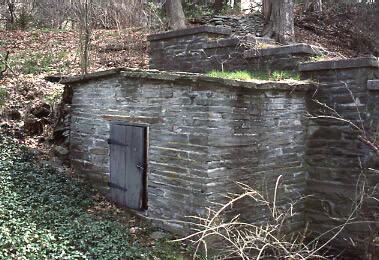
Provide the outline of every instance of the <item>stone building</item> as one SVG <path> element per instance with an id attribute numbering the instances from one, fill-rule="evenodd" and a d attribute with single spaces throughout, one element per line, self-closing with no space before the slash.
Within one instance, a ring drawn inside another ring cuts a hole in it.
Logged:
<path id="1" fill-rule="evenodd" d="M 214 202 L 222 203 L 229 192 L 239 191 L 236 181 L 251 185 L 265 185 L 272 191 L 277 177 L 282 174 L 285 184 L 280 202 L 284 203 L 304 195 L 306 171 L 303 162 L 306 129 L 303 116 L 306 110 L 306 92 L 315 86 L 301 82 L 249 82 L 219 79 L 191 73 L 173 73 L 120 69 L 90 75 L 85 78 L 71 78 L 65 80 L 66 90 L 72 93 L 70 108 L 70 148 L 72 164 L 77 171 L 94 181 L 120 205 L 139 210 L 147 217 L 164 221 L 164 227 L 180 232 L 188 232 L 177 220 L 186 221 L 186 216 L 201 215 Z M 262 211 L 254 215 L 244 204 L 233 208 L 240 211 L 242 217 L 250 221 L 256 221 L 265 217 Z M 302 225 L 301 211 L 294 224 Z"/>
<path id="2" fill-rule="evenodd" d="M 84 77 L 64 78 L 61 83 L 65 84 L 65 94 L 69 111 L 67 119 L 71 162 L 75 170 L 96 184 L 118 204 L 128 207 L 165 228 L 180 233 L 188 234 L 187 215 L 206 215 L 206 208 L 225 201 L 225 194 L 239 192 L 237 182 L 246 184 L 272 195 L 277 177 L 282 176 L 277 205 L 284 208 L 290 207 L 292 202 L 307 195 L 313 195 L 294 209 L 294 216 L 288 226 L 293 229 L 308 227 L 316 235 L 341 222 L 355 204 L 357 181 L 365 170 L 366 187 L 377 195 L 378 190 L 373 189 L 379 182 L 378 175 L 365 169 L 379 167 L 374 150 L 361 139 L 377 135 L 379 120 L 379 61 L 376 57 L 314 62 L 309 62 L 310 56 L 320 54 L 322 50 L 302 44 L 261 49 L 244 47 L 224 29 L 206 27 L 150 36 L 151 67 L 173 71 L 118 69 L 90 74 Z M 268 70 L 274 67 L 300 72 L 303 81 L 289 81 L 283 82 L 227 80 L 195 73 L 219 68 L 219 64 L 211 61 L 218 55 L 226 55 L 224 66 L 229 69 Z M 339 234 L 339 241 L 358 241 L 353 250 L 367 250 L 358 246 L 365 242 L 374 243 L 377 227 L 375 221 L 352 224 Z M 251 201 L 243 201 L 233 207 L 232 213 L 238 213 L 243 220 L 256 223 L 268 216 L 263 207 Z M 343 121 L 322 117 L 311 120 L 305 115 L 331 114 L 349 120 L 362 130 L 355 129 Z M 377 220 L 379 202 L 369 199 L 364 207 L 372 219 Z M 253 38 L 250 42 L 266 41 Z"/>

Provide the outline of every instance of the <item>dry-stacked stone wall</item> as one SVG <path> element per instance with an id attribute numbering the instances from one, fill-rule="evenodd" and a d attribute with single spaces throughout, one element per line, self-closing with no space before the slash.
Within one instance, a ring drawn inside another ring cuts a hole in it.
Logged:
<path id="1" fill-rule="evenodd" d="M 201 72 L 202 73 L 214 70 L 234 71 L 238 70 L 261 71 L 288 70 L 297 71 L 299 63 L 309 60 L 310 57 L 325 54 L 324 50 L 318 47 L 305 44 L 295 44 L 283 46 L 276 46 L 272 40 L 267 38 L 247 36 L 241 37 L 231 36 L 232 30 L 223 27 L 205 26 L 186 29 L 161 33 L 148 36 L 150 60 L 149 65 L 151 69 L 156 69 L 170 71 Z"/>
<path id="2" fill-rule="evenodd" d="M 242 42 L 240 38 L 230 38 L 231 30 L 226 28 L 220 27 L 203 26 L 181 30 L 162 33 L 148 36 L 149 43 L 150 64 L 150 68 L 155 69 L 171 71 L 202 72 L 213 70 L 227 70 L 242 69 L 248 64 L 243 64 L 243 54 L 246 48 L 242 46 Z"/>
<path id="3" fill-rule="evenodd" d="M 349 248 L 361 255 L 374 255 L 378 247 L 378 213 L 379 153 L 377 144 L 379 127 L 379 63 L 377 58 L 358 58 L 345 60 L 302 63 L 299 68 L 303 79 L 311 79 L 315 84 L 304 81 L 284 82 L 242 81 L 213 78 L 198 74 L 183 72 L 138 71 L 125 69 L 118 69 L 65 80 L 66 92 L 71 94 L 69 140 L 72 165 L 79 172 L 97 183 L 104 191 L 108 191 L 109 171 L 109 146 L 108 141 L 111 122 L 123 122 L 143 124 L 148 127 L 148 209 L 143 214 L 158 221 L 165 228 L 182 233 L 188 232 L 188 227 L 180 220 L 187 220 L 185 216 L 205 214 L 205 208 L 225 201 L 225 194 L 238 192 L 237 181 L 246 184 L 272 195 L 277 177 L 282 176 L 277 206 L 287 208 L 294 202 L 307 195 L 306 203 L 295 208 L 290 229 L 300 229 L 307 227 L 315 237 L 329 230 L 343 224 L 349 219 L 355 223 L 346 225 L 338 235 L 334 245 L 340 244 L 344 249 L 349 242 Z M 218 68 L 211 57 L 225 54 L 224 50 L 236 51 L 231 45 L 240 46 L 237 39 L 228 36 L 229 32 L 211 27 L 206 27 L 150 36 L 152 57 L 151 62 L 152 67 L 166 70 L 205 71 Z M 267 57 L 268 62 L 258 64 L 271 70 L 276 67 L 275 59 L 290 68 L 302 60 L 301 53 L 313 54 L 315 50 L 310 46 L 299 44 L 291 47 L 287 46 L 262 50 L 259 55 L 254 50 L 238 49 L 239 58 L 243 57 L 245 63 L 235 63 L 235 68 L 242 69 L 259 67 L 251 60 Z M 238 213 L 243 221 L 256 222 L 267 219 L 269 213 L 261 206 L 247 200 L 233 206 L 231 213 Z M 361 188 L 365 187 L 364 203 L 360 204 Z M 213 48 L 213 53 L 201 56 Z M 327 235 L 320 240 L 327 240 Z"/>
<path id="4" fill-rule="evenodd" d="M 272 196 L 277 178 L 282 174 L 282 184 L 277 202 L 278 207 L 290 207 L 289 202 L 304 196 L 306 172 L 303 161 L 306 128 L 304 119 L 307 91 L 313 85 L 299 82 L 248 82 L 210 78 L 196 74 L 180 73 L 163 73 L 144 71 L 130 71 L 126 70 L 95 74 L 84 79 L 79 78 L 66 81 L 67 88 L 72 90 L 70 147 L 71 161 L 75 170 L 96 183 L 107 193 L 109 174 L 109 147 L 110 123 L 120 121 L 148 125 L 148 208 L 145 214 L 149 217 L 163 219 L 164 227 L 179 232 L 187 232 L 185 224 L 174 221 L 187 220 L 184 216 L 205 215 L 205 207 L 212 206 L 211 202 L 225 202 L 224 194 L 240 192 L 236 181 L 261 189 Z M 265 206 L 258 206 L 250 200 L 237 205 L 233 209 L 241 214 L 242 218 L 250 222 L 257 222 L 266 218 Z M 301 206 L 294 210 L 293 226 L 302 228 L 304 221 Z"/>
<path id="5" fill-rule="evenodd" d="M 251 14 L 252 15 L 241 16 L 243 17 L 234 16 L 230 16 L 216 15 L 212 17 L 203 17 L 194 21 L 195 23 L 205 24 L 213 26 L 224 27 L 228 28 L 232 30 L 233 35 L 240 36 L 247 36 L 249 35 L 254 36 L 262 32 L 264 23 L 262 16 Z"/>
<path id="6" fill-rule="evenodd" d="M 365 139 L 375 142 L 378 134 L 379 118 L 379 93 L 378 89 L 379 65 L 377 58 L 361 58 L 348 60 L 315 62 L 301 65 L 300 69 L 303 77 L 317 81 L 321 84 L 313 96 L 314 101 L 309 106 L 309 113 L 322 116 L 311 121 L 308 131 L 306 159 L 308 166 L 309 177 L 307 181 L 307 194 L 311 196 L 307 201 L 306 214 L 311 230 L 319 234 L 344 223 L 351 216 L 354 223 L 347 225 L 339 235 L 337 241 L 346 248 L 346 243 L 350 244 L 350 248 L 354 251 L 371 249 L 362 247 L 362 243 L 374 247 L 374 241 L 378 235 L 378 222 L 379 202 L 372 197 L 379 197 L 378 189 L 373 189 L 379 184 L 379 173 L 368 168 L 379 169 L 379 154 L 371 147 L 365 143 Z M 371 196 L 366 197 L 363 206 L 354 211 L 361 198 L 363 183 L 366 191 Z M 330 232 L 331 236 L 336 232 Z M 324 240 L 329 236 L 323 236 Z"/>

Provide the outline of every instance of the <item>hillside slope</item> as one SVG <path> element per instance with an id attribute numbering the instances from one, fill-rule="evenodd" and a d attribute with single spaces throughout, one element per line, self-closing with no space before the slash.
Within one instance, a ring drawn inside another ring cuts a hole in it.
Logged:
<path id="1" fill-rule="evenodd" d="M 81 72 L 79 52 L 79 33 L 70 31 L 57 31 L 35 30 L 30 32 L 16 31 L 0 31 L 0 53 L 4 57 L 5 51 L 9 51 L 9 58 L 7 62 L 9 66 L 4 78 L 0 80 L 0 97 L 4 104 L 2 104 L 0 122 L 2 128 L 10 128 L 15 136 L 32 146 L 50 145 L 48 141 L 51 136 L 51 130 L 54 123 L 63 86 L 43 80 L 46 76 L 58 74 L 63 75 L 79 74 Z M 118 67 L 134 67 L 147 68 L 146 32 L 138 30 L 129 29 L 120 31 L 112 30 L 95 30 L 92 37 L 89 72 Z"/>
<path id="2" fill-rule="evenodd" d="M 71 31 L 45 30 L 35 30 L 31 31 L 0 31 L 0 55 L 9 50 L 9 68 L 6 77 L 0 80 L 0 106 L 2 98 L 5 102 L 0 119 L 1 127 L 12 127 L 17 137 L 30 144 L 37 145 L 42 144 L 51 137 L 51 129 L 54 124 L 56 113 L 56 105 L 62 92 L 62 85 L 46 82 L 43 77 L 56 74 L 67 75 L 80 73 L 79 40 L 79 33 Z M 321 14 L 296 12 L 295 23 L 296 41 L 308 43 L 326 48 L 331 52 L 328 58 L 339 58 L 374 55 L 378 55 L 378 32 L 359 29 L 366 24 L 357 24 L 357 10 L 353 9 L 346 11 L 328 11 Z M 95 30 L 92 36 L 89 71 L 95 71 L 117 67 L 127 67 L 148 68 L 148 60 L 146 36 L 148 32 L 139 28 L 121 30 Z M 220 26 L 229 26 L 238 35 L 259 35 L 263 27 L 263 18 L 258 14 L 239 16 L 213 16 L 199 17 L 188 21 L 193 26 L 208 24 Z M 371 28 L 376 24 L 370 24 Z"/>

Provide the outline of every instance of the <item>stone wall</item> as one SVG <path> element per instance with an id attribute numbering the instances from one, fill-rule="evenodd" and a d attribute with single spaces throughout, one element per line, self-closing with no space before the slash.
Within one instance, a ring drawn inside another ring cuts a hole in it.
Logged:
<path id="1" fill-rule="evenodd" d="M 372 192 L 372 197 L 378 198 L 379 173 L 368 168 L 379 169 L 379 153 L 360 140 L 359 136 L 367 137 L 371 142 L 375 141 L 379 126 L 379 65 L 377 57 L 305 63 L 300 66 L 302 77 L 319 83 L 316 90 L 311 83 L 250 82 L 212 78 L 200 74 L 184 73 L 166 73 L 155 71 L 137 71 L 122 69 L 92 74 L 88 77 L 69 79 L 63 82 L 72 92 L 70 139 L 72 163 L 76 170 L 96 182 L 106 191 L 109 172 L 109 149 L 106 141 L 109 137 L 109 125 L 111 121 L 123 121 L 141 123 L 149 126 L 148 198 L 150 206 L 144 214 L 151 218 L 160 219 L 163 226 L 177 232 L 188 232 L 187 226 L 181 223 L 167 222 L 172 219 L 185 220 L 184 216 L 204 214 L 204 209 L 213 202 L 224 202 L 226 192 L 235 193 L 239 191 L 236 182 L 241 182 L 262 190 L 272 196 L 276 179 L 282 174 L 283 182 L 278 200 L 279 207 L 286 207 L 304 195 L 309 195 L 308 199 L 296 209 L 291 228 L 303 228 L 306 221 L 313 237 L 344 223 L 359 199 L 359 187 L 364 183 L 367 192 Z M 353 217 L 356 223 L 347 225 L 339 234 L 335 244 L 367 256 L 377 250 L 378 220 L 379 204 L 377 200 L 368 197 Z M 231 212 L 238 212 L 244 220 L 255 222 L 265 219 L 268 213 L 258 205 L 245 201 L 234 206 Z M 275 55 L 285 55 L 287 48 L 274 50 Z M 325 116 L 306 120 L 306 113 Z M 305 52 L 309 47 L 299 45 Z M 355 127 L 343 120 L 351 120 Z M 329 116 L 340 117 L 337 121 Z"/>
<path id="2" fill-rule="evenodd" d="M 149 43 L 150 69 L 156 69 L 170 71 L 203 72 L 213 70 L 223 70 L 221 69 L 232 70 L 238 68 L 242 69 L 247 65 L 243 61 L 243 53 L 246 48 L 241 45 L 242 41 L 238 38 L 230 38 L 231 31 L 225 28 L 219 27 L 204 26 L 152 35 L 148 36 Z"/>
<path id="3" fill-rule="evenodd" d="M 292 93 L 274 90 L 256 91 L 241 89 L 220 88 L 212 92 L 212 99 L 208 107 L 212 128 L 208 138 L 209 145 L 208 172 L 209 181 L 208 186 L 209 197 L 211 201 L 221 202 L 220 194 L 241 192 L 236 181 L 265 192 L 261 193 L 272 201 L 276 180 L 282 176 L 278 192 L 278 207 L 288 207 L 290 203 L 296 201 L 305 194 L 305 181 L 307 173 L 303 163 L 306 123 L 304 119 L 306 108 L 306 92 L 296 92 Z M 250 199 L 233 204 L 233 216 L 239 214 L 241 219 L 250 222 L 266 221 L 272 217 L 265 207 L 253 206 Z M 288 224 L 293 229 L 302 228 L 304 224 L 302 211 L 304 206 L 298 203 L 293 217 Z"/>
<path id="4" fill-rule="evenodd" d="M 221 27 L 226 27 L 232 30 L 233 35 L 243 36 L 247 36 L 249 35 L 254 36 L 258 33 L 262 32 L 264 23 L 262 16 L 255 14 L 243 16 L 242 17 L 236 16 L 231 16 L 217 15 L 209 17 L 201 17 L 200 20 L 197 18 L 196 22 L 209 25 Z"/>
<path id="5" fill-rule="evenodd" d="M 203 72 L 208 72 L 212 70 L 223 70 L 227 71 L 242 70 L 257 71 L 292 70 L 297 70 L 298 64 L 316 55 L 321 55 L 326 52 L 323 49 L 305 44 L 296 44 L 284 46 L 276 46 L 272 39 L 248 36 L 242 37 L 231 37 L 231 30 L 223 27 L 202 26 L 187 29 L 156 34 L 148 36 L 150 61 L 149 64 L 151 69 L 156 69 L 170 71 Z"/>
<path id="6" fill-rule="evenodd" d="M 248 63 L 248 70 L 253 71 L 267 71 L 271 72 L 277 70 L 298 71 L 299 64 L 305 62 L 309 61 L 311 57 L 314 57 L 326 54 L 327 53 L 324 49 L 310 45 L 302 43 L 296 44 L 282 46 L 258 48 L 255 48 L 245 51 L 244 56 Z"/>
<path id="7" fill-rule="evenodd" d="M 227 192 L 239 192 L 235 182 L 240 182 L 260 188 L 272 197 L 273 191 L 277 177 L 282 174 L 283 185 L 278 200 L 278 207 L 289 207 L 288 202 L 304 195 L 305 179 L 306 173 L 302 159 L 304 154 L 305 132 L 305 124 L 303 116 L 306 109 L 305 93 L 312 85 L 304 83 L 276 83 L 272 82 L 260 83 L 218 79 L 192 74 L 179 73 L 173 74 L 142 71 L 113 71 L 102 76 L 95 74 L 89 79 L 76 78 L 66 81 L 72 90 L 70 150 L 72 164 L 76 171 L 93 180 L 106 192 L 109 175 L 109 147 L 106 141 L 109 137 L 109 126 L 111 121 L 123 121 L 147 124 L 149 128 L 148 169 L 148 209 L 145 213 L 149 218 L 168 220 L 186 220 L 185 216 L 202 215 L 211 202 L 224 202 Z M 265 218 L 263 208 L 248 201 L 234 207 L 247 221 L 256 222 Z M 186 232 L 186 227 L 181 223 L 163 221 L 164 227 L 179 232 Z M 303 225 L 302 207 L 298 207 L 292 224 L 298 227 Z M 260 209 L 252 212 L 252 208 Z"/>
<path id="8" fill-rule="evenodd" d="M 317 62 L 301 65 L 300 69 L 304 78 L 312 79 L 321 83 L 313 98 L 335 110 L 336 112 L 314 102 L 309 105 L 309 112 L 314 115 L 322 115 L 338 117 L 349 120 L 359 128 L 364 128 L 366 132 L 359 131 L 346 122 L 329 118 L 320 118 L 311 121 L 308 132 L 306 159 L 308 165 L 309 177 L 307 181 L 307 194 L 311 195 L 307 202 L 306 209 L 306 217 L 312 231 L 317 235 L 343 223 L 350 215 L 359 200 L 359 186 L 361 188 L 364 180 L 368 193 L 379 183 L 379 174 L 366 169 L 379 167 L 379 156 L 368 146 L 359 140 L 359 135 L 368 137 L 372 142 L 377 137 L 379 124 L 379 93 L 376 89 L 379 76 L 379 65 L 377 57 L 346 60 Z M 347 225 L 338 237 L 337 242 L 344 247 L 361 255 L 363 250 L 370 251 L 370 246 L 378 235 L 379 230 L 377 225 L 379 208 L 379 202 L 373 199 L 366 198 L 364 205 L 359 209 L 357 214 L 352 215 L 356 224 Z M 379 198 L 379 193 L 377 189 L 373 197 Z M 370 223 L 361 221 L 375 221 Z M 324 236 L 324 240 L 329 236 Z"/>

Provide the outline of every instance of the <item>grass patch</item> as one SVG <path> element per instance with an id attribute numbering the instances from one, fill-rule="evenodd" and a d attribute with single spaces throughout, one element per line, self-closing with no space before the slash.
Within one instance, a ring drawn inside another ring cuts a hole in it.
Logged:
<path id="1" fill-rule="evenodd" d="M 294 73 L 290 71 L 273 71 L 270 76 L 270 79 L 276 81 L 284 80 L 289 79 L 296 80 L 300 80 L 300 75 L 298 73 Z"/>
<path id="2" fill-rule="evenodd" d="M 205 75 L 212 77 L 215 77 L 228 79 L 243 80 L 270 80 L 277 81 L 289 79 L 298 80 L 300 80 L 300 75 L 291 71 L 274 71 L 271 73 L 263 72 L 235 71 L 231 72 L 225 71 L 216 71 L 214 70 L 209 72 Z"/>
<path id="3" fill-rule="evenodd" d="M 212 71 L 208 73 L 207 72 L 207 76 L 214 77 L 230 79 L 251 80 L 252 78 L 253 80 L 251 73 L 246 71 L 236 71 L 232 72 L 222 71 Z"/>
<path id="4" fill-rule="evenodd" d="M 319 54 L 321 55 L 314 55 L 309 58 L 310 63 L 311 62 L 314 62 L 321 61 L 325 59 L 325 55 Z"/>
<path id="5" fill-rule="evenodd" d="M 8 97 L 9 97 L 9 93 L 8 92 L 5 88 L 1 87 L 0 88 L 0 109 L 5 104 Z"/>
<path id="6" fill-rule="evenodd" d="M 91 214 L 86 210 L 95 204 L 93 197 L 94 190 L 82 183 L 57 172 L 51 168 L 42 168 L 33 163 L 33 153 L 25 147 L 15 143 L 7 137 L 4 133 L 0 133 L 0 259 L 181 259 L 175 246 L 166 242 L 158 242 L 153 246 L 148 246 L 131 238 L 128 227 L 115 219 L 111 213 L 103 213 Z"/>

